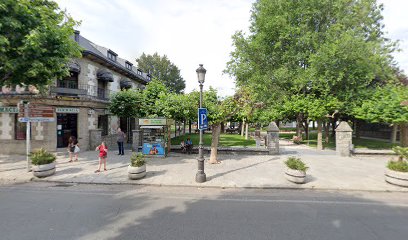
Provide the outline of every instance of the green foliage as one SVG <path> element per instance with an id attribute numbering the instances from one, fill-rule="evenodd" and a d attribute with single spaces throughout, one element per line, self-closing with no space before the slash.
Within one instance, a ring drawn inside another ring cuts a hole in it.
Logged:
<path id="1" fill-rule="evenodd" d="M 142 111 L 142 107 L 144 103 L 143 93 L 139 90 L 133 89 L 128 90 L 124 90 L 115 93 L 111 95 L 111 99 L 108 108 L 111 113 L 117 116 L 122 117 L 141 117 L 143 113 Z"/>
<path id="2" fill-rule="evenodd" d="M 150 72 L 153 78 L 157 79 L 165 85 L 171 92 L 178 93 L 182 93 L 185 88 L 185 80 L 181 77 L 179 68 L 169 60 L 166 55 L 160 56 L 157 52 L 152 55 L 143 53 L 138 59 L 136 59 L 139 68 L 146 72 Z"/>
<path id="3" fill-rule="evenodd" d="M 403 172 L 408 172 L 408 162 L 406 161 L 389 161 L 387 165 L 387 168 L 394 171 Z"/>
<path id="4" fill-rule="evenodd" d="M 63 78 L 69 74 L 67 63 L 73 58 L 81 56 L 80 48 L 78 44 L 71 38 L 74 33 L 74 27 L 79 24 L 68 16 L 65 12 L 60 10 L 58 6 L 54 1 L 46 0 L 2 0 L 0 3 L 0 85 L 18 85 L 16 84 L 34 85 L 40 89 L 44 86 L 57 79 Z"/>
<path id="5" fill-rule="evenodd" d="M 394 147 L 393 150 L 398 156 L 400 161 L 407 160 L 408 160 L 408 147 L 404 147 L 396 146 L 398 147 Z"/>
<path id="6" fill-rule="evenodd" d="M 256 93 L 255 100 L 264 102 L 271 112 L 258 115 L 263 119 L 273 116 L 277 120 L 291 120 L 300 114 L 311 119 L 321 119 L 337 110 L 344 114 L 350 114 L 353 104 L 359 104 L 365 98 L 359 93 L 368 87 L 374 86 L 396 78 L 392 73 L 392 58 L 390 53 L 394 51 L 396 45 L 385 38 L 382 30 L 381 15 L 382 6 L 377 4 L 375 0 L 341 0 L 337 1 L 325 0 L 295 1 L 279 0 L 259 0 L 254 3 L 252 11 L 250 31 L 248 35 L 238 32 L 232 37 L 235 49 L 231 54 L 231 59 L 227 64 L 225 72 L 235 77 L 238 87 L 246 86 Z"/>
<path id="7" fill-rule="evenodd" d="M 372 122 L 395 123 L 408 123 L 408 106 L 402 106 L 401 102 L 408 99 L 408 87 L 401 85 L 385 85 L 387 86 L 379 87 L 374 89 L 370 89 L 365 92 L 366 99 L 361 105 L 354 108 L 354 113 L 357 118 L 366 120 Z"/>
<path id="8" fill-rule="evenodd" d="M 296 170 L 302 171 L 305 172 L 308 168 L 304 162 L 299 158 L 293 157 L 289 157 L 285 162 L 286 166 L 291 169 Z"/>
<path id="9" fill-rule="evenodd" d="M 145 165 L 146 161 L 145 163 L 145 158 L 143 154 L 141 153 L 132 153 L 130 160 L 131 158 L 131 164 L 129 164 L 133 167 L 140 167 L 144 165 Z"/>
<path id="10" fill-rule="evenodd" d="M 148 84 L 144 90 L 142 91 L 143 97 L 143 103 L 141 107 L 144 116 L 151 117 L 159 117 L 164 116 L 164 112 L 163 114 L 162 109 L 157 103 L 158 99 L 161 98 L 167 99 L 167 97 L 169 93 L 169 91 L 163 83 L 156 79 L 155 79 L 148 83 Z"/>
<path id="11" fill-rule="evenodd" d="M 33 165 L 42 165 L 51 163 L 55 161 L 56 160 L 56 156 L 54 154 L 50 153 L 43 148 L 41 148 L 35 151 L 30 155 L 31 161 Z"/>

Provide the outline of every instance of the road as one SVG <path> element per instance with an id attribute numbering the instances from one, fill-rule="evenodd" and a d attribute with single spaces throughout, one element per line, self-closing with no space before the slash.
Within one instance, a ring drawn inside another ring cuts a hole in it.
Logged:
<path id="1" fill-rule="evenodd" d="M 299 190 L 253 189 L 224 189 L 156 187 L 117 185 L 75 185 L 44 183 L 29 183 L 20 185 L 0 186 L 0 239 L 150 239 L 157 240 L 162 239 L 171 240 L 192 239 L 196 240 L 207 239 L 215 240 L 260 239 L 328 239 L 332 240 L 345 239 L 356 239 L 360 240 L 371 239 L 408 239 L 408 193 L 347 192 Z"/>

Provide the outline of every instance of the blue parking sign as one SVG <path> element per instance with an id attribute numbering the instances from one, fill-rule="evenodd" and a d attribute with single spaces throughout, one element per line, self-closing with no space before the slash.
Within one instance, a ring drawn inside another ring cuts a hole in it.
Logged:
<path id="1" fill-rule="evenodd" d="M 204 130 L 208 129 L 208 125 L 207 110 L 206 108 L 199 108 L 198 111 L 198 129 L 200 130 Z"/>

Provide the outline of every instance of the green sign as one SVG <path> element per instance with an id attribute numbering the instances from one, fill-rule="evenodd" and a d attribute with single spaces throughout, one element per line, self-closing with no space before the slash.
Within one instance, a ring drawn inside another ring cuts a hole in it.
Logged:
<path id="1" fill-rule="evenodd" d="M 18 107 L 0 107 L 0 113 L 19 113 Z"/>
<path id="2" fill-rule="evenodd" d="M 154 125 L 165 126 L 167 122 L 167 119 L 139 119 L 139 125 L 144 126 Z"/>

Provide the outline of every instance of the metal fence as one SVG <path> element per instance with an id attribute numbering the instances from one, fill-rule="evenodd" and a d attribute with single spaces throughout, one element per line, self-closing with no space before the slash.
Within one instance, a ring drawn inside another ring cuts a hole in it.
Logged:
<path id="1" fill-rule="evenodd" d="M 109 99 L 110 93 L 114 93 L 108 89 L 90 85 L 86 84 L 79 84 L 75 82 L 71 81 L 61 81 L 59 82 L 58 82 L 57 86 L 51 86 L 50 89 L 50 94 L 52 95 L 69 96 L 76 96 L 80 97 L 83 96 L 108 101 Z"/>

